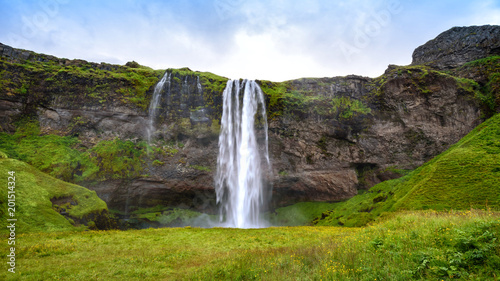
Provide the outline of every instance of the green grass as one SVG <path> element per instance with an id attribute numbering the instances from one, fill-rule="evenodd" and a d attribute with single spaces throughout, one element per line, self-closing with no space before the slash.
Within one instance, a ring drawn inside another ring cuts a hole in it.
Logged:
<path id="1" fill-rule="evenodd" d="M 270 223 L 273 225 L 287 226 L 291 226 L 310 225 L 313 220 L 318 217 L 324 212 L 332 209 L 335 205 L 334 203 L 318 202 L 301 202 L 289 206 L 283 207 L 277 209 L 271 214 L 269 216 Z"/>
<path id="2" fill-rule="evenodd" d="M 0 204 L 6 208 L 7 204 L 7 183 L 10 172 L 14 172 L 15 180 L 15 188 L 13 188 L 16 203 L 15 210 L 15 216 L 18 220 L 16 229 L 21 233 L 35 231 L 48 231 L 81 230 L 87 228 L 84 226 L 78 227 L 53 209 L 51 199 L 68 197 L 77 204 L 65 206 L 70 217 L 76 219 L 81 219 L 93 213 L 98 214 L 107 209 L 106 203 L 97 197 L 96 193 L 80 186 L 64 182 L 41 172 L 33 167 L 23 162 L 12 159 L 2 158 L 0 161 L 0 171 L 1 193 Z M 7 210 L 2 209 L 1 216 L 1 220 L 5 222 L 7 218 Z M 1 232 L 5 233 L 6 229 L 2 228 Z"/>
<path id="3" fill-rule="evenodd" d="M 347 201 L 336 204 L 332 210 L 326 213 L 323 219 L 316 220 L 317 225 L 332 225 L 361 226 L 376 219 L 385 212 L 390 212 L 400 210 L 409 210 L 430 209 L 441 210 L 477 208 L 481 209 L 492 208 L 496 210 L 500 210 L 500 113 L 480 125 L 451 148 L 402 178 L 380 183 L 361 195 L 356 196 Z"/>
<path id="4" fill-rule="evenodd" d="M 411 212 L 395 214 L 377 224 L 362 228 L 324 227 L 276 227 L 264 229 L 184 228 L 169 228 L 121 231 L 97 231 L 18 234 L 17 255 L 17 271 L 15 275 L 3 270 L 0 274 L 1 280 L 327 280 L 493 280 L 500 275 L 500 213 L 471 210 L 460 212 Z M 1 247 L 3 257 L 7 254 L 6 247 Z"/>

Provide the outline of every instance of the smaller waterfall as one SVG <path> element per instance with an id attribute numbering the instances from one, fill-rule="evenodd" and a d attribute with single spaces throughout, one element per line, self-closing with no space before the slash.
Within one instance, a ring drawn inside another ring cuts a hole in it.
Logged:
<path id="1" fill-rule="evenodd" d="M 201 85 L 199 76 L 197 76 L 197 85 L 198 95 L 201 96 L 202 96 L 203 92 L 202 87 Z"/>
<path id="2" fill-rule="evenodd" d="M 162 78 L 156 85 L 154 91 L 153 96 L 150 103 L 148 115 L 149 115 L 147 133 L 147 137 L 148 143 L 151 143 L 151 137 L 155 130 L 155 122 L 157 110 L 159 104 L 161 99 L 161 94 L 163 90 L 165 83 L 169 84 L 168 85 L 168 88 L 170 88 L 170 84 L 171 74 L 167 72 L 166 71 L 164 75 Z"/>
<path id="3" fill-rule="evenodd" d="M 223 110 L 221 122 L 221 132 L 219 138 L 219 151 L 217 163 L 217 171 L 215 181 L 217 200 L 221 207 L 220 219 L 222 224 L 229 227 L 248 228 L 266 227 L 266 223 L 261 217 L 261 212 L 264 208 L 267 201 L 266 192 L 263 181 L 263 163 L 266 169 L 270 168 L 268 149 L 267 120 L 263 93 L 255 81 L 244 80 L 240 85 L 240 80 L 229 80 L 223 94 Z M 258 142 L 255 125 L 260 110 L 260 121 L 264 124 L 265 141 Z M 243 91 L 243 99 L 240 103 L 240 91 Z M 261 157 L 261 147 L 263 147 L 264 157 Z"/>

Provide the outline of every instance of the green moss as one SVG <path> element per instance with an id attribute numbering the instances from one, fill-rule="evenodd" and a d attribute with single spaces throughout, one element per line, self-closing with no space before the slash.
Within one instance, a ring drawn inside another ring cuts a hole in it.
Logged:
<path id="1" fill-rule="evenodd" d="M 268 119 L 271 120 L 282 115 L 285 108 L 286 107 L 284 99 L 286 94 L 289 90 L 290 86 L 288 82 L 273 82 L 265 80 L 260 80 L 256 82 L 258 83 L 265 96 L 267 108 L 266 109 Z"/>
<path id="2" fill-rule="evenodd" d="M 18 129 L 15 134 L 11 135 L 4 133 L 0 133 L 0 148 L 10 157 L 27 162 L 44 172 L 61 179 L 67 181 L 75 182 L 75 176 L 79 176 L 77 170 L 89 172 L 96 168 L 84 155 L 83 153 L 75 149 L 79 141 L 73 137 L 65 137 L 54 135 L 39 135 L 39 125 L 35 122 L 26 122 L 19 125 Z"/>
<path id="3" fill-rule="evenodd" d="M 326 218 L 316 221 L 320 225 L 334 225 L 359 226 L 374 220 L 384 213 L 405 209 L 413 210 L 430 209 L 441 210 L 479 208 L 483 209 L 490 208 L 500 210 L 500 173 L 492 171 L 500 170 L 500 114 L 497 114 L 479 126 L 456 144 L 421 167 L 401 178 L 383 182 L 373 187 L 368 191 L 336 206 Z"/>
<path id="4" fill-rule="evenodd" d="M 151 213 L 156 213 L 161 212 L 168 209 L 168 208 L 161 205 L 156 205 L 156 206 L 148 208 L 139 208 L 136 210 L 132 212 L 132 214 L 137 215 Z"/>
<path id="5" fill-rule="evenodd" d="M 333 98 L 331 101 L 331 106 L 330 113 L 334 114 L 341 119 L 350 119 L 362 115 L 366 115 L 371 113 L 371 109 L 365 105 L 362 101 L 348 97 L 341 97 L 339 98 Z"/>
<path id="6" fill-rule="evenodd" d="M 453 74 L 459 76 L 469 76 L 476 77 L 481 80 L 480 83 L 480 93 L 475 95 L 484 106 L 483 112 L 484 110 L 487 118 L 500 110 L 500 56 L 492 56 L 467 63 L 453 71 Z"/>
<path id="7" fill-rule="evenodd" d="M 155 160 L 152 162 L 153 166 L 160 166 L 164 165 L 164 162 L 161 161 L 156 159 L 157 160 Z"/>
<path id="8" fill-rule="evenodd" d="M 280 171 L 278 174 L 281 176 L 287 176 L 288 174 L 288 172 L 283 170 L 284 171 Z"/>
<path id="9" fill-rule="evenodd" d="M 500 56 L 492 56 L 488 57 L 469 62 L 464 64 L 461 68 L 478 67 L 484 67 L 488 70 L 492 71 L 496 71 L 498 66 L 498 62 L 500 61 Z"/>
<path id="10" fill-rule="evenodd" d="M 213 170 L 210 167 L 198 165 L 190 165 L 191 168 L 201 171 L 210 172 Z"/>
<path id="11" fill-rule="evenodd" d="M 83 101 L 89 103 L 93 102 L 102 103 L 109 101 L 118 101 L 128 104 L 133 104 L 145 110 L 150 102 L 146 94 L 157 83 L 160 72 L 144 66 L 136 66 L 132 67 L 91 63 L 79 60 L 72 61 L 63 59 L 56 59 L 45 61 L 31 60 L 15 63 L 6 61 L 5 58 L 0 58 L 1 68 L 8 69 L 10 73 L 15 73 L 15 76 L 3 71 L 4 76 L 1 80 L 5 78 L 10 80 L 8 84 L 1 83 L 4 89 L 23 95 L 28 94 L 42 100 L 45 95 L 78 96 L 88 98 Z M 38 87 L 43 84 L 43 88 Z M 30 90 L 35 87 L 34 91 Z"/>
<path id="12" fill-rule="evenodd" d="M 331 153 L 328 152 L 328 140 L 326 136 L 322 136 L 316 143 L 316 144 L 321 150 L 322 154 L 326 155 L 331 156 Z"/>
<path id="13" fill-rule="evenodd" d="M 109 178 L 114 179 L 140 177 L 144 168 L 143 165 L 145 163 L 146 151 L 147 151 L 145 142 L 134 143 L 131 141 L 124 141 L 116 138 L 110 141 L 102 141 L 95 145 L 90 151 L 91 160 L 99 169 L 95 174 L 96 179 L 105 179 Z"/>
<path id="14" fill-rule="evenodd" d="M 76 204 L 67 209 L 68 215 L 76 219 L 80 219 L 87 215 L 93 214 L 97 214 L 104 210 L 107 210 L 106 204 L 96 195 L 95 191 L 91 191 L 83 187 L 67 183 L 47 175 L 27 164 L 17 160 L 11 159 L 0 159 L 0 173 L 5 176 L 1 178 L 2 184 L 0 201 L 5 207 L 7 195 L 7 178 L 8 172 L 14 172 L 15 180 L 15 193 L 16 205 L 15 216 L 18 220 L 16 230 L 19 233 L 37 231 L 52 231 L 75 230 L 85 228 L 83 227 L 75 227 L 63 216 L 54 210 L 51 201 L 52 198 L 57 198 L 70 197 Z M 6 213 L 0 213 L 2 216 L 2 220 L 6 220 Z"/>
<path id="15" fill-rule="evenodd" d="M 307 91 L 302 90 L 296 87 L 294 88 L 289 81 L 277 83 L 263 80 L 258 82 L 262 90 L 266 97 L 268 119 L 272 119 L 283 116 L 290 117 L 299 120 L 313 116 L 320 116 L 325 119 L 350 119 L 362 115 L 370 114 L 371 110 L 364 101 L 353 99 L 347 96 L 341 97 L 330 98 Z M 326 83 L 319 81 L 315 81 L 320 85 Z"/>
<path id="16" fill-rule="evenodd" d="M 412 170 L 404 169 L 399 169 L 395 166 L 389 166 L 391 167 L 387 167 L 384 171 L 387 171 L 398 174 L 402 176 L 409 174 Z"/>
<path id="17" fill-rule="evenodd" d="M 53 176 L 66 181 L 75 183 L 92 180 L 133 178 L 142 176 L 148 149 L 146 142 L 135 143 L 131 141 L 116 139 L 98 142 L 95 146 L 89 148 L 81 147 L 79 140 L 75 137 L 52 135 L 39 135 L 39 125 L 35 122 L 28 122 L 20 125 L 16 133 L 12 135 L 0 132 L 0 149 L 10 157 L 24 161 Z M 156 149 L 154 153 L 160 153 L 172 155 L 179 151 L 174 148 L 167 147 L 163 149 Z"/>
<path id="18" fill-rule="evenodd" d="M 335 203 L 317 202 L 301 202 L 286 207 L 282 207 L 277 209 L 269 215 L 269 220 L 273 225 L 290 226 L 307 225 L 311 225 L 313 220 L 318 217 L 324 212 L 332 209 L 335 205 Z"/>

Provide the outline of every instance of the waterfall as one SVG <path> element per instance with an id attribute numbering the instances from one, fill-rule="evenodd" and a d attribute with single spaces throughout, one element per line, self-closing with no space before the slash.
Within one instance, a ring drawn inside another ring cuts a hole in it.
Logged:
<path id="1" fill-rule="evenodd" d="M 202 86 L 201 85 L 199 76 L 197 76 L 197 85 L 198 95 L 200 96 L 204 95 L 203 94 Z"/>
<path id="2" fill-rule="evenodd" d="M 229 227 L 248 228 L 265 227 L 266 223 L 261 217 L 261 212 L 265 207 L 267 193 L 263 181 L 263 165 L 268 171 L 270 167 L 268 148 L 267 120 L 263 93 L 255 81 L 249 81 L 229 80 L 223 94 L 223 110 L 221 122 L 221 130 L 219 138 L 219 152 L 217 162 L 217 170 L 215 178 L 215 186 L 218 204 L 220 204 L 220 219 L 222 224 Z M 259 111 L 264 133 L 265 137 L 263 141 L 258 142 L 255 130 L 256 117 L 259 118 Z M 240 103 L 240 94 L 242 90 L 243 99 Z M 260 152 L 259 147 L 264 148 Z M 261 158 L 261 152 L 265 155 Z"/>
<path id="3" fill-rule="evenodd" d="M 166 83 L 170 86 L 171 73 L 165 72 L 164 76 L 162 78 L 156 85 L 154 91 L 153 96 L 150 103 L 148 115 L 149 119 L 148 120 L 147 137 L 149 145 L 151 142 L 151 137 L 155 130 L 154 124 L 155 122 L 157 109 L 161 98 L 161 94 L 163 90 L 164 86 L 165 82 Z"/>

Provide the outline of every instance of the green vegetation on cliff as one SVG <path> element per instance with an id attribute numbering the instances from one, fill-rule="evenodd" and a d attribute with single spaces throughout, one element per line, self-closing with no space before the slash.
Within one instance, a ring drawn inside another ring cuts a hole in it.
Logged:
<path id="1" fill-rule="evenodd" d="M 500 209 L 500 113 L 480 125 L 451 148 L 402 178 L 383 182 L 373 187 L 368 191 L 354 197 L 344 202 L 336 204 L 334 208 L 315 221 L 316 225 L 332 225 L 361 226 L 373 221 L 385 213 L 400 210 L 420 210 L 424 209 L 445 210 L 462 210 L 472 208 L 486 209 L 491 208 L 496 210 Z"/>
<path id="2" fill-rule="evenodd" d="M 108 64 L 104 63 L 100 64 L 79 60 L 58 59 L 53 57 L 49 59 L 34 59 L 22 61 L 10 61 L 0 56 L 0 92 L 4 99 L 15 95 L 30 96 L 36 103 L 43 104 L 57 96 L 61 96 L 61 101 L 67 101 L 76 100 L 80 103 L 84 102 L 86 106 L 115 102 L 134 105 L 145 110 L 149 104 L 149 97 L 146 93 L 156 84 L 164 70 L 154 70 L 148 67 L 130 64 L 133 67 Z"/>
<path id="3" fill-rule="evenodd" d="M 50 175 L 65 181 L 76 183 L 86 181 L 133 178 L 142 176 L 146 162 L 156 157 L 168 156 L 173 154 L 177 151 L 168 146 L 157 148 L 150 147 L 144 142 L 133 142 L 129 140 L 123 140 L 116 138 L 109 140 L 101 140 L 91 147 L 83 146 L 78 138 L 69 136 L 49 135 L 42 134 L 37 122 L 29 121 L 20 123 L 18 129 L 13 135 L 0 132 L 0 150 L 11 158 L 17 159 L 28 163 L 40 170 Z"/>
<path id="4" fill-rule="evenodd" d="M 7 197 L 8 191 L 14 191 L 15 207 L 14 213 L 17 220 L 16 225 L 16 230 L 19 234 L 28 232 L 39 231 L 49 232 L 56 231 L 81 230 L 86 229 L 84 223 L 88 223 L 97 217 L 103 215 L 107 212 L 107 208 L 106 203 L 99 198 L 94 191 L 91 191 L 83 187 L 62 181 L 43 173 L 31 166 L 25 163 L 14 159 L 2 158 L 0 161 L 0 170 L 2 187 L 0 189 L 0 205 L 4 206 L 0 212 L 0 219 L 5 222 L 8 217 L 7 208 Z M 11 189 L 7 188 L 7 181 L 15 182 Z M 60 212 L 67 212 L 65 216 L 61 215 Z M 2 227 L 2 233 L 8 230 Z"/>
<path id="5" fill-rule="evenodd" d="M 266 97 L 267 113 L 270 120 L 284 116 L 294 118 L 298 120 L 313 116 L 320 116 L 323 118 L 340 121 L 349 121 L 360 116 L 365 116 L 371 113 L 371 109 L 368 106 L 365 101 L 353 98 L 346 95 L 342 95 L 331 97 L 315 94 L 308 90 L 303 89 L 299 86 L 293 84 L 292 81 L 279 82 L 274 82 L 263 80 L 258 82 L 261 88 Z M 328 84 L 322 82 L 316 82 L 320 85 L 324 86 Z M 315 79 L 305 79 L 309 81 Z"/>
<path id="6" fill-rule="evenodd" d="M 500 113 L 500 56 L 493 56 L 469 62 L 458 68 L 453 71 L 454 75 L 473 78 L 478 81 L 480 89 L 480 94 L 478 97 L 483 104 L 486 112 L 491 116 L 495 111 Z"/>

